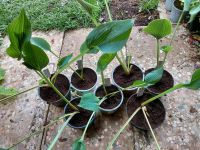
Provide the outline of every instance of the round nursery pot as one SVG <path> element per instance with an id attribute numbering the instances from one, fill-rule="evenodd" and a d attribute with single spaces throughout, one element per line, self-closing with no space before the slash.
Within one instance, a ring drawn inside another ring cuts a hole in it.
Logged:
<path id="1" fill-rule="evenodd" d="M 133 66 L 132 67 L 131 71 L 129 75 L 126 75 L 121 65 L 117 66 L 113 71 L 112 76 L 112 80 L 115 85 L 120 89 L 122 89 L 124 94 L 124 98 L 127 99 L 132 95 L 136 93 L 137 89 L 138 88 L 130 88 L 126 90 L 123 90 L 123 89 L 128 87 L 132 85 L 134 81 L 139 80 L 144 80 L 144 76 L 143 72 L 141 68 L 134 64 L 129 64 Z"/>
<path id="2" fill-rule="evenodd" d="M 83 76 L 84 80 L 83 80 L 74 72 L 71 77 L 71 85 L 74 90 L 76 90 L 78 95 L 81 95 L 86 92 L 94 92 L 95 89 L 97 84 L 97 74 L 93 69 L 89 68 L 83 68 Z M 80 74 L 81 73 L 81 69 L 79 69 L 77 70 L 75 71 Z"/>
<path id="3" fill-rule="evenodd" d="M 110 93 L 116 92 L 118 93 L 115 93 L 115 94 L 111 96 L 112 95 L 108 96 L 108 98 L 106 100 L 101 103 L 100 108 L 101 112 L 107 114 L 111 114 L 115 112 L 119 109 L 122 104 L 124 99 L 123 92 L 114 85 L 109 85 L 111 86 L 107 86 L 105 87 L 108 95 Z M 99 86 L 95 91 L 95 95 L 98 97 L 102 98 L 107 95 L 106 94 L 103 88 L 103 85 Z M 117 92 L 118 91 L 120 92 Z"/>
<path id="4" fill-rule="evenodd" d="M 174 85 L 174 81 L 173 77 L 168 71 L 164 70 L 163 75 L 160 81 L 153 85 L 148 87 L 147 90 L 152 93 L 155 94 L 159 94 L 173 87 Z M 148 69 L 146 72 L 145 70 L 145 75 L 149 73 L 155 69 L 153 68 Z"/>
<path id="5" fill-rule="evenodd" d="M 173 3 L 173 0 L 166 0 L 165 5 L 165 7 L 167 11 L 171 11 Z"/>
<path id="6" fill-rule="evenodd" d="M 180 1 L 179 0 L 175 0 L 172 5 L 172 11 L 171 9 L 170 19 L 173 23 L 177 23 L 180 17 L 183 10 L 183 6 L 182 6 Z"/>
<path id="7" fill-rule="evenodd" d="M 66 104 L 66 102 L 61 98 L 60 97 L 51 87 L 46 86 L 44 87 L 39 87 L 38 90 L 39 96 L 45 101 L 47 101 L 47 103 L 52 104 L 58 107 L 64 107 Z M 67 77 L 61 74 L 58 74 L 57 78 L 56 79 L 54 84 L 57 89 L 64 95 L 65 95 L 66 99 L 70 100 L 71 99 L 70 84 L 70 83 Z M 51 78 L 53 75 L 52 73 Z"/>
<path id="8" fill-rule="evenodd" d="M 80 102 L 81 98 L 79 97 L 77 98 L 75 98 L 70 101 L 72 104 L 78 108 L 80 113 L 74 115 L 69 122 L 68 125 L 69 126 L 72 128 L 79 129 L 84 129 L 86 126 L 91 115 L 92 115 L 92 111 L 86 110 L 78 106 L 78 105 Z M 72 108 L 67 104 L 64 109 L 65 114 L 73 113 L 74 111 L 74 109 Z M 95 117 L 94 115 L 94 117 L 90 124 L 94 121 Z M 64 118 L 66 119 L 69 117 Z"/>
<path id="9" fill-rule="evenodd" d="M 162 103 L 158 98 L 157 100 L 156 100 L 152 102 L 147 105 L 146 104 L 147 112 L 147 116 L 152 128 L 156 128 L 162 124 L 165 119 L 165 116 L 166 112 L 164 107 Z M 147 92 L 142 95 L 143 96 L 137 97 L 137 94 L 131 96 L 127 102 L 126 109 L 126 111 L 129 118 L 134 112 L 137 108 L 141 106 L 141 103 L 149 99 L 155 95 L 153 95 Z M 141 109 L 133 118 L 130 122 L 130 124 L 139 129 L 144 130 L 149 130 L 149 127 L 147 123 L 143 113 Z"/>

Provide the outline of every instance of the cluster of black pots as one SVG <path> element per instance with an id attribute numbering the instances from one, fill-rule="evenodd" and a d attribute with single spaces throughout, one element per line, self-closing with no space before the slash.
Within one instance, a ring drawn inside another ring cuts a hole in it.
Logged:
<path id="1" fill-rule="evenodd" d="M 147 88 L 142 96 L 137 97 L 137 88 L 128 88 L 134 81 L 139 80 L 144 80 L 144 75 L 154 70 L 153 68 L 143 71 L 141 68 L 134 64 L 130 64 L 132 67 L 129 75 L 125 74 L 124 70 L 120 65 L 115 68 L 112 73 L 112 84 L 105 87 L 108 95 L 110 93 L 116 92 L 115 94 L 111 95 L 100 105 L 100 109 L 102 113 L 107 114 L 111 114 L 117 111 L 121 107 L 124 102 L 126 103 L 126 112 L 129 117 L 141 103 L 150 98 L 174 86 L 174 81 L 171 74 L 165 70 L 162 78 L 159 82 L 154 85 Z M 74 73 L 71 75 L 71 83 L 67 77 L 62 74 L 58 75 L 55 81 L 55 85 L 62 94 L 65 95 L 68 100 L 79 109 L 80 113 L 76 114 L 70 121 L 68 125 L 73 128 L 84 129 L 92 113 L 91 111 L 85 110 L 79 107 L 78 105 L 81 99 L 80 96 L 84 94 L 82 93 L 89 92 L 95 93 L 96 96 L 100 98 L 104 97 L 106 94 L 104 90 L 102 85 L 98 86 L 96 85 L 98 84 L 97 73 L 93 70 L 89 68 L 83 68 L 83 75 L 85 80 L 80 80 L 78 76 Z M 75 111 L 63 100 L 49 87 L 40 87 L 38 90 L 41 98 L 48 103 L 60 107 L 64 107 L 64 111 L 66 114 Z M 165 108 L 160 100 L 155 100 L 157 101 L 151 103 L 146 106 L 148 112 L 150 123 L 152 124 L 152 128 L 156 128 L 164 121 L 165 117 Z M 146 123 L 141 111 L 131 120 L 131 125 L 143 130 L 148 130 L 148 127 Z M 71 91 L 75 91 L 78 96 L 72 97 Z M 80 73 L 81 69 L 76 72 Z M 94 121 L 96 116 L 95 115 L 93 119 Z"/>

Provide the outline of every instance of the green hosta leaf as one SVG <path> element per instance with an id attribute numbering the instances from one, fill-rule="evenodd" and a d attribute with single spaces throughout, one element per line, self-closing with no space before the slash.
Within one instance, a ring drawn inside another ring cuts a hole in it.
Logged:
<path id="1" fill-rule="evenodd" d="M 195 90 L 198 90 L 200 87 L 200 69 L 198 69 L 193 73 L 192 78 L 189 84 L 188 84 L 183 85 L 187 88 Z"/>
<path id="2" fill-rule="evenodd" d="M 132 86 L 133 87 L 144 87 L 149 86 L 147 85 L 149 84 L 144 81 L 140 80 L 136 80 L 136 82 L 135 80 Z"/>
<path id="3" fill-rule="evenodd" d="M 100 111 L 99 110 L 99 102 L 100 100 L 92 93 L 86 93 L 88 94 L 84 94 L 81 98 L 81 102 L 80 100 L 79 106 L 87 110 L 93 111 L 96 112 Z"/>
<path id="4" fill-rule="evenodd" d="M 184 0 L 184 11 L 189 11 L 191 2 L 193 1 L 191 0 Z"/>
<path id="5" fill-rule="evenodd" d="M 79 4 L 83 7 L 85 11 L 91 15 L 93 15 L 93 11 L 99 9 L 97 6 L 97 4 L 96 0 L 77 0 Z"/>
<path id="6" fill-rule="evenodd" d="M 75 140 L 72 146 L 72 150 L 86 150 L 86 146 L 84 142 L 84 140 L 83 142 L 80 138 L 76 140 Z"/>
<path id="7" fill-rule="evenodd" d="M 166 19 L 157 19 L 155 20 L 150 22 L 147 27 L 145 27 L 143 31 L 146 33 L 147 33 L 155 37 L 156 39 L 160 39 L 170 34 L 171 34 L 172 30 L 172 25 L 170 21 Z"/>
<path id="8" fill-rule="evenodd" d="M 26 15 L 24 10 L 21 10 L 20 15 L 13 20 L 8 26 L 7 30 L 8 34 L 11 44 L 11 45 L 7 50 L 8 55 L 14 58 L 22 59 L 21 58 L 21 50 L 24 43 L 26 41 L 30 40 L 31 36 L 31 25 Z"/>
<path id="9" fill-rule="evenodd" d="M 163 52 L 168 53 L 172 50 L 172 46 L 168 45 L 164 45 L 166 46 L 162 46 L 161 49 Z"/>
<path id="10" fill-rule="evenodd" d="M 46 54 L 42 49 L 37 46 L 34 45 L 29 42 L 26 42 L 23 47 L 23 51 L 24 65 L 25 65 L 30 69 L 32 69 L 40 71 L 45 67 L 48 65 L 49 61 L 49 60 Z"/>
<path id="11" fill-rule="evenodd" d="M 57 65 L 58 68 L 60 69 L 64 67 L 66 65 L 67 65 L 71 58 L 72 58 L 73 54 L 72 53 L 60 59 Z"/>
<path id="12" fill-rule="evenodd" d="M 162 67 L 161 67 L 157 68 L 157 69 L 152 71 L 146 75 L 144 80 L 146 84 L 147 83 L 150 84 L 154 84 L 161 80 L 163 74 L 163 70 L 164 71 Z"/>
<path id="13" fill-rule="evenodd" d="M 115 21 L 106 23 L 101 25 L 97 27 L 87 36 L 86 40 L 81 47 L 81 52 L 85 51 L 87 49 L 92 50 L 97 49 L 103 52 L 104 53 L 115 53 L 122 49 L 125 45 L 130 35 L 132 28 L 133 24 L 133 20 L 118 20 L 120 21 Z"/>
<path id="14" fill-rule="evenodd" d="M 189 23 L 192 22 L 200 11 L 200 3 L 199 1 L 199 5 L 198 5 L 194 7 L 189 11 L 190 17 Z"/>
<path id="15" fill-rule="evenodd" d="M 97 72 L 101 72 L 102 71 L 103 72 L 107 67 L 111 61 L 115 58 L 116 54 L 117 53 L 113 53 L 111 54 L 103 54 L 99 59 L 97 65 Z"/>
<path id="16" fill-rule="evenodd" d="M 12 88 L 8 88 L 1 86 L 0 87 L 0 95 L 3 96 L 10 96 L 18 93 L 16 89 Z"/>
<path id="17" fill-rule="evenodd" d="M 51 48 L 48 42 L 45 40 L 41 38 L 37 37 L 32 37 L 30 40 L 32 44 L 37 46 L 44 50 L 49 51 L 51 51 Z"/>
<path id="18" fill-rule="evenodd" d="M 5 77 L 5 70 L 1 68 L 0 69 L 0 81 L 4 79 Z"/>

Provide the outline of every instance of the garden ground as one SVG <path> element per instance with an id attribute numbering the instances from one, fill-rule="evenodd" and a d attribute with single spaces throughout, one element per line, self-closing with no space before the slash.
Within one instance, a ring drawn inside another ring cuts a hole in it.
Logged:
<path id="1" fill-rule="evenodd" d="M 166 111 L 166 118 L 164 122 L 159 128 L 155 129 L 155 133 L 162 150 L 177 150 L 182 149 L 197 150 L 200 146 L 200 91 L 191 91 L 186 89 L 182 89 L 174 92 L 162 98 Z M 6 147 L 15 143 L 25 135 L 35 131 L 47 122 L 63 114 L 63 109 L 52 106 L 47 104 L 38 97 L 37 89 L 19 96 L 14 100 L 0 105 L 0 147 Z M 191 74 L 196 67 L 200 67 L 200 57 L 196 48 L 188 44 L 188 33 L 182 25 L 178 31 L 178 38 L 173 42 L 174 50 L 169 55 L 165 67 L 173 76 L 176 83 L 183 82 L 190 79 Z M 86 141 L 87 150 L 105 150 L 106 145 L 127 118 L 124 106 L 118 112 L 111 116 L 103 116 L 89 131 Z M 15 87 L 21 91 L 37 84 L 39 79 L 37 75 L 23 66 L 20 62 L 8 57 L 4 51 L 9 44 L 8 39 L 6 36 L 0 49 L 0 63 L 1 67 L 7 70 L 6 76 L 5 85 L 11 87 Z M 72 52 L 76 55 L 79 53 L 79 48 L 91 29 L 81 29 L 64 32 L 57 31 L 43 32 L 34 32 L 34 36 L 44 37 L 51 44 L 52 49 L 63 56 Z M 134 57 L 134 61 L 141 66 L 144 70 L 155 66 L 156 60 L 151 58 L 155 58 L 155 39 L 145 34 L 141 31 L 143 26 L 133 27 L 133 31 L 127 44 L 127 48 Z M 128 127 L 121 135 L 114 147 L 115 150 L 138 150 L 142 149 L 149 150 L 156 149 L 156 146 L 149 132 L 143 132 L 134 128 Z M 26 149 L 31 150 L 46 149 L 51 140 L 54 138 L 61 123 L 59 122 L 38 136 L 24 142 L 17 147 L 18 150 L 22 150 Z M 55 149 L 62 150 L 70 149 L 71 144 L 76 138 L 80 136 L 82 131 L 66 128 L 55 148 Z M 97 62 L 98 56 L 86 55 L 84 65 L 95 69 L 95 62 Z M 56 58 L 49 53 L 51 64 L 48 66 L 52 72 L 55 68 Z M 106 71 L 106 76 L 110 77 L 112 69 L 118 64 L 115 59 Z M 70 77 L 72 71 L 68 70 L 62 73 Z M 167 38 L 162 41 L 163 44 L 169 42 L 170 38 Z M 163 17 L 167 17 L 166 12 L 159 14 Z"/>

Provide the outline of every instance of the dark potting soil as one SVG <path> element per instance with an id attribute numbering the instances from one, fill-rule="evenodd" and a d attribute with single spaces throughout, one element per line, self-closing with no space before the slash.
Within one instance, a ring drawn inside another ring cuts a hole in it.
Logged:
<path id="1" fill-rule="evenodd" d="M 119 91 L 117 87 L 113 85 L 109 86 L 106 86 L 106 88 L 107 94 L 111 93 L 116 92 L 118 93 L 115 94 L 111 96 L 108 96 L 108 97 L 105 101 L 101 103 L 100 107 L 106 109 L 112 109 L 116 107 L 120 104 L 121 100 L 122 97 L 120 92 L 118 92 L 116 91 Z M 101 98 L 105 96 L 106 96 L 106 94 L 103 88 L 103 86 L 101 86 L 96 90 L 96 94 L 95 92 L 96 96 L 97 96 Z"/>
<path id="2" fill-rule="evenodd" d="M 49 102 L 54 102 L 59 100 L 60 99 L 61 99 L 59 95 L 50 87 L 46 87 L 48 86 L 44 87 L 40 87 L 39 90 L 39 94 L 42 99 Z M 70 86 L 70 85 L 69 81 L 67 77 L 61 74 L 58 74 L 57 78 L 56 79 L 54 84 L 57 89 L 64 95 L 66 95 L 68 93 Z M 51 78 L 53 76 L 52 74 Z"/>
<path id="3" fill-rule="evenodd" d="M 142 80 L 143 78 L 143 74 L 141 70 L 139 69 L 141 68 L 139 68 L 133 64 L 131 64 L 132 66 L 132 68 L 129 75 L 126 74 L 123 69 L 121 65 L 117 67 L 114 71 L 113 76 L 115 83 L 116 83 L 122 87 L 124 88 L 128 87 L 132 85 L 134 81 L 138 80 Z"/>
<path id="4" fill-rule="evenodd" d="M 89 119 L 92 114 L 92 111 L 89 111 L 82 108 L 77 105 L 80 103 L 81 98 L 76 98 L 75 100 L 71 101 L 72 104 L 78 108 L 80 113 L 74 115 L 69 122 L 69 124 L 76 127 L 80 127 L 86 125 Z M 74 108 L 73 110 L 70 106 L 67 106 L 66 110 L 65 108 L 65 114 L 66 114 L 74 112 Z"/>
<path id="5" fill-rule="evenodd" d="M 147 116 L 151 125 L 152 128 L 156 128 L 157 127 L 164 121 L 165 117 L 165 109 L 162 103 L 158 98 L 157 100 L 156 100 L 152 102 L 147 105 L 146 106 L 148 115 Z M 137 97 L 137 95 L 133 95 L 132 98 L 131 96 L 127 103 L 127 113 L 129 117 L 130 117 L 135 110 L 140 106 L 141 106 L 141 103 L 151 98 L 153 95 L 148 93 L 144 93 L 144 95 L 140 97 Z M 141 109 L 134 117 L 131 121 L 131 124 L 136 127 L 143 130 L 149 130 L 149 128 L 143 113 Z"/>
<path id="6" fill-rule="evenodd" d="M 86 90 L 91 88 L 95 85 L 97 80 L 97 76 L 95 72 L 92 69 L 88 68 L 83 68 L 83 76 L 84 80 L 83 80 L 75 73 L 72 74 L 71 80 L 71 84 L 76 88 L 82 90 Z M 78 73 L 81 74 L 81 69 L 79 69 L 75 71 Z"/>
<path id="7" fill-rule="evenodd" d="M 174 86 L 174 82 L 173 78 L 171 74 L 165 70 L 164 69 L 163 75 L 160 81 L 158 82 L 154 85 L 148 87 L 149 90 L 154 93 L 158 94 L 163 92 L 173 87 Z M 149 73 L 155 69 L 153 68 L 148 69 L 146 72 L 145 70 L 145 75 Z"/>
<path id="8" fill-rule="evenodd" d="M 159 17 L 159 12 L 156 10 L 149 10 L 149 12 L 139 12 L 139 0 L 112 0 L 109 7 L 110 7 L 111 13 L 114 20 L 119 20 L 135 18 L 136 19 L 134 25 L 137 26 L 144 26 L 148 25 L 148 23 L 155 19 L 158 19 Z M 103 21 L 109 20 L 108 19 L 108 15 L 106 9 L 102 14 Z"/>
<path id="9" fill-rule="evenodd" d="M 175 7 L 179 9 L 179 10 L 183 10 L 184 4 L 179 0 L 175 0 L 174 3 Z"/>

